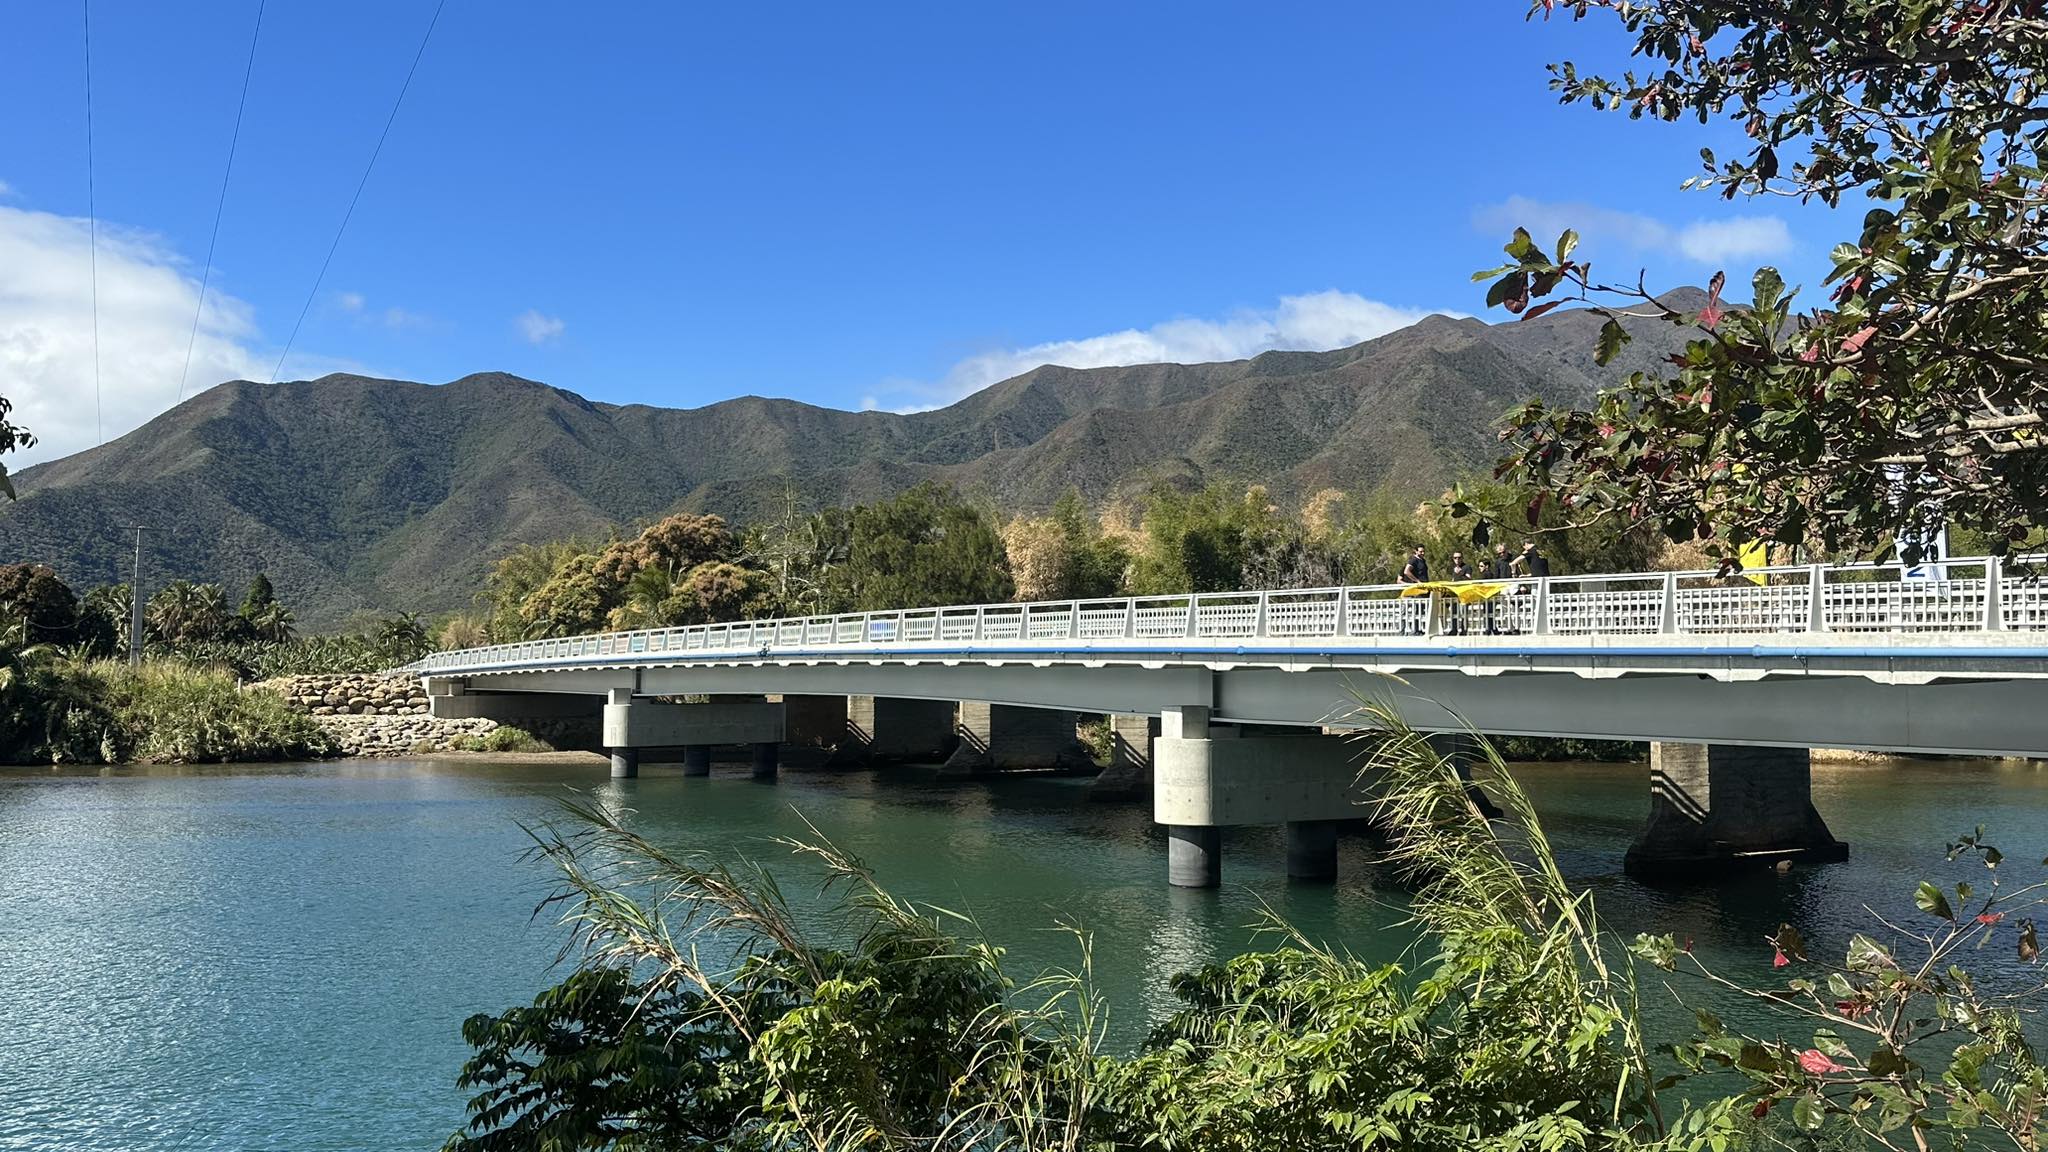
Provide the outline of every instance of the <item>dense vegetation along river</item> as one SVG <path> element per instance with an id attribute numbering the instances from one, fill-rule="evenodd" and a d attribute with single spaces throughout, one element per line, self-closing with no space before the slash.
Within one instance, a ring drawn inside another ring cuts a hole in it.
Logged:
<path id="1" fill-rule="evenodd" d="M 799 811 L 870 862 L 897 892 L 973 914 L 1010 952 L 1019 976 L 1077 959 L 1071 939 L 1049 928 L 1063 915 L 1095 933 L 1095 972 L 1128 1041 L 1170 1006 L 1164 976 L 1244 947 L 1263 900 L 1307 932 L 1373 958 L 1393 958 L 1402 941 L 1393 889 L 1379 890 L 1363 845 L 1345 841 L 1338 887 L 1289 887 L 1277 829 L 1229 831 L 1222 890 L 1174 891 L 1164 883 L 1164 845 L 1144 806 L 1090 805 L 1080 780 L 1028 779 L 941 785 L 927 769 L 837 775 L 789 772 L 773 787 L 732 775 L 685 780 L 676 768 L 650 768 L 639 781 L 606 782 L 601 766 L 356 761 L 248 768 L 140 769 L 78 774 L 0 769 L 0 1150 L 432 1148 L 462 1121 L 460 1021 L 526 999 L 553 979 L 560 929 L 530 916 L 550 874 L 519 856 L 528 843 L 517 822 L 546 819 L 567 788 L 594 788 L 630 804 L 656 837 L 733 857 L 780 858 L 765 836 L 802 833 Z M 1648 805 L 1642 765 L 1540 765 L 1518 772 L 1536 796 L 1569 875 L 1595 889 L 1611 927 L 1676 932 L 1755 979 L 1769 974 L 1764 935 L 1785 919 L 1828 941 L 1869 923 L 1862 906 L 1908 911 L 1914 881 L 1944 874 L 1943 843 L 1980 822 L 2016 861 L 2041 860 L 2048 837 L 2048 774 L 2033 765 L 1897 763 L 1816 768 L 1815 797 L 1835 832 L 1853 845 L 1851 863 L 1700 888 L 1656 891 L 1621 877 L 1620 860 Z"/>

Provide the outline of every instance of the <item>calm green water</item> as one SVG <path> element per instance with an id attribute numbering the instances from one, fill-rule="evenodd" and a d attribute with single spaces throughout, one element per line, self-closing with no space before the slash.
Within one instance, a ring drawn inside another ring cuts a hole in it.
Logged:
<path id="1" fill-rule="evenodd" d="M 730 855 L 773 856 L 763 837 L 802 832 L 797 810 L 871 862 L 897 892 L 973 914 L 1026 972 L 1075 962 L 1072 940 L 1050 928 L 1063 915 L 1096 933 L 1095 971 L 1128 1038 L 1166 1007 L 1163 975 L 1242 948 L 1262 900 L 1311 934 L 1379 959 L 1399 953 L 1397 894 L 1375 875 L 1360 843 L 1346 842 L 1337 888 L 1289 887 L 1275 830 L 1228 832 L 1223 890 L 1179 892 L 1164 885 L 1164 844 L 1141 807 L 1089 805 L 1080 781 L 1039 779 L 941 786 L 924 770 L 842 775 L 788 773 L 774 786 L 727 774 L 691 781 L 669 767 L 614 785 L 590 767 L 361 761 L 258 768 L 0 775 L 0 1149 L 392 1149 L 433 1147 L 461 1122 L 459 1021 L 525 999 L 553 979 L 559 931 L 530 917 L 550 878 L 519 856 L 526 842 L 516 822 L 545 819 L 566 788 L 594 789 L 628 804 L 659 839 Z M 1648 804 L 1643 766 L 1539 766 L 1524 771 L 1571 876 L 1595 889 L 1613 927 L 1693 936 L 1702 951 L 1762 976 L 1769 968 L 1762 936 L 1787 919 L 1827 942 L 1868 923 L 1862 906 L 1899 910 L 1919 877 L 1939 874 L 1942 843 L 1982 822 L 2017 861 L 2048 855 L 2048 774 L 2033 766 L 1900 764 L 1816 769 L 1816 802 L 1855 855 L 1851 863 L 1711 887 L 1656 891 L 1621 877 L 1618 863 Z"/>

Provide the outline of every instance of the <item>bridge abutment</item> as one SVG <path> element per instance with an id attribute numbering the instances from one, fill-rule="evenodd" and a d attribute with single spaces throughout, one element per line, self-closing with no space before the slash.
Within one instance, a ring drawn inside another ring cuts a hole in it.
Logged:
<path id="1" fill-rule="evenodd" d="M 1094 762 L 1076 736 L 1075 712 L 1021 707 L 963 700 L 958 706 L 958 743 L 940 771 L 942 776 L 962 776 L 993 772 L 1093 768 Z"/>
<path id="2" fill-rule="evenodd" d="M 1489 820 L 1498 819 L 1502 814 L 1500 810 L 1476 783 L 1473 774 L 1473 764 L 1480 759 L 1479 738 L 1475 733 L 1463 731 L 1433 733 L 1427 736 L 1427 741 L 1439 757 L 1453 765 L 1475 807 Z"/>
<path id="3" fill-rule="evenodd" d="M 1629 874 L 1650 877 L 1688 877 L 1784 862 L 1836 862 L 1848 859 L 1848 846 L 1833 836 L 1811 800 L 1810 753 L 1808 749 L 1658 742 L 1651 747 L 1651 810 L 1644 833 L 1627 852 L 1623 866 Z"/>

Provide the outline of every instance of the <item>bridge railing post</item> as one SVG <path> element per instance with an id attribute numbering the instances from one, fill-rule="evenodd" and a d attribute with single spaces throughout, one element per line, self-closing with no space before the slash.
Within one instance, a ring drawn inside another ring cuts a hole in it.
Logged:
<path id="1" fill-rule="evenodd" d="M 977 606 L 975 610 L 972 639 L 978 642 L 983 638 L 983 626 L 985 611 L 984 607 Z"/>
<path id="2" fill-rule="evenodd" d="M 1259 591 L 1256 605 L 1253 635 L 1257 637 L 1264 637 L 1267 631 L 1268 613 L 1268 591 Z"/>
<path id="3" fill-rule="evenodd" d="M 1812 632 L 1826 632 L 1826 592 L 1825 565 L 1815 564 L 1810 567 L 1809 578 L 1809 607 L 1808 630 Z"/>
<path id="4" fill-rule="evenodd" d="M 1677 572 L 1666 572 L 1663 579 L 1659 631 L 1666 634 L 1677 632 Z"/>
<path id="5" fill-rule="evenodd" d="M 1123 625 L 1123 639 L 1136 639 L 1136 602 L 1135 597 L 1125 600 L 1125 607 Z"/>
<path id="6" fill-rule="evenodd" d="M 1982 627 L 1989 632 L 2004 629 L 2002 597 L 2002 563 L 1998 557 L 1990 556 L 1984 562 L 1984 573 L 1985 589 Z"/>
<path id="7" fill-rule="evenodd" d="M 1545 635 L 1549 633 L 1549 613 L 1550 579 L 1546 577 L 1535 580 L 1532 633 L 1536 635 Z"/>
<path id="8" fill-rule="evenodd" d="M 1349 599 L 1349 588 L 1345 587 L 1338 590 L 1335 606 L 1334 626 L 1331 634 L 1340 637 L 1349 635 L 1348 607 Z"/>
<path id="9" fill-rule="evenodd" d="M 1079 635 L 1079 618 L 1080 604 L 1077 600 L 1069 602 L 1068 607 L 1069 616 L 1067 634 L 1068 639 L 1076 639 Z"/>
<path id="10" fill-rule="evenodd" d="M 1185 634 L 1190 638 L 1198 637 L 1199 599 L 1197 595 L 1190 593 L 1188 597 L 1188 615 Z"/>

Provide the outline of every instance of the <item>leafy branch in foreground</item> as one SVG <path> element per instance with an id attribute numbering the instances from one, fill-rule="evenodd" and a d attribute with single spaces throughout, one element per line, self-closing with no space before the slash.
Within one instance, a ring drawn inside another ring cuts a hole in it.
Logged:
<path id="1" fill-rule="evenodd" d="M 1686 974 L 1759 1003 L 1812 1029 L 1810 1043 L 1730 1031 L 1712 1011 L 1695 1010 L 1702 1034 L 1672 1051 L 1689 1072 L 1734 1071 L 1751 1082 L 1744 1099 L 1755 1117 L 1788 1103 L 1797 1129 L 1814 1132 L 1831 1121 L 1848 1124 L 1874 1147 L 1926 1149 L 1933 1133 L 1995 1135 L 2019 1150 L 2041 1148 L 2048 1114 L 2048 1076 L 2022 1027 L 2047 989 L 2038 974 L 2039 942 L 2034 914 L 2048 899 L 2048 880 L 2006 890 L 2000 850 L 1985 842 L 1982 827 L 1949 847 L 1949 860 L 1974 856 L 1989 874 L 1982 888 L 1965 880 L 1948 889 L 1923 880 L 1914 904 L 1932 926 L 1922 931 L 1882 921 L 1895 939 L 1889 944 L 1860 933 L 1851 937 L 1840 964 L 1809 956 L 1802 934 L 1787 924 L 1770 940 L 1776 965 L 1792 974 L 1783 987 L 1751 988 L 1720 975 L 1669 936 L 1642 936 L 1634 944 L 1636 954 L 1665 971 Z M 1964 955 L 1997 943 L 2014 954 L 2024 975 L 2017 979 L 1968 972 L 1961 964 Z"/>
<path id="2" fill-rule="evenodd" d="M 1823 550 L 1917 551 L 1932 529 L 1950 521 L 1982 534 L 1995 552 L 2030 542 L 2048 515 L 2048 324 L 2048 178 L 2041 161 L 2048 134 L 2048 12 L 2038 0 L 1659 0 L 1533 0 L 1531 13 L 1611 14 L 1648 66 L 1613 78 L 1555 64 L 1552 85 L 1563 101 L 1660 120 L 1728 118 L 1750 142 L 1735 159 L 1702 150 L 1703 174 L 1687 182 L 1735 195 L 1779 195 L 1837 205 L 1860 194 L 1873 202 L 1855 236 L 1831 250 L 1830 299 L 1800 312 L 1777 270 L 1757 270 L 1746 304 L 1724 303 L 1719 272 L 1702 306 L 1676 307 L 1641 284 L 1596 279 L 1569 231 L 1547 252 L 1519 229 L 1507 247 L 1510 263 L 1474 277 L 1492 280 L 1487 302 L 1529 318 L 1576 296 L 1605 316 L 1596 358 L 1609 363 L 1630 339 L 1625 321 L 1686 326 L 1693 339 L 1662 371 L 1639 371 L 1587 410 L 1555 410 L 1534 402 L 1511 415 L 1504 475 L 1589 517 L 1620 516 L 1730 548 L 1758 538 Z"/>

